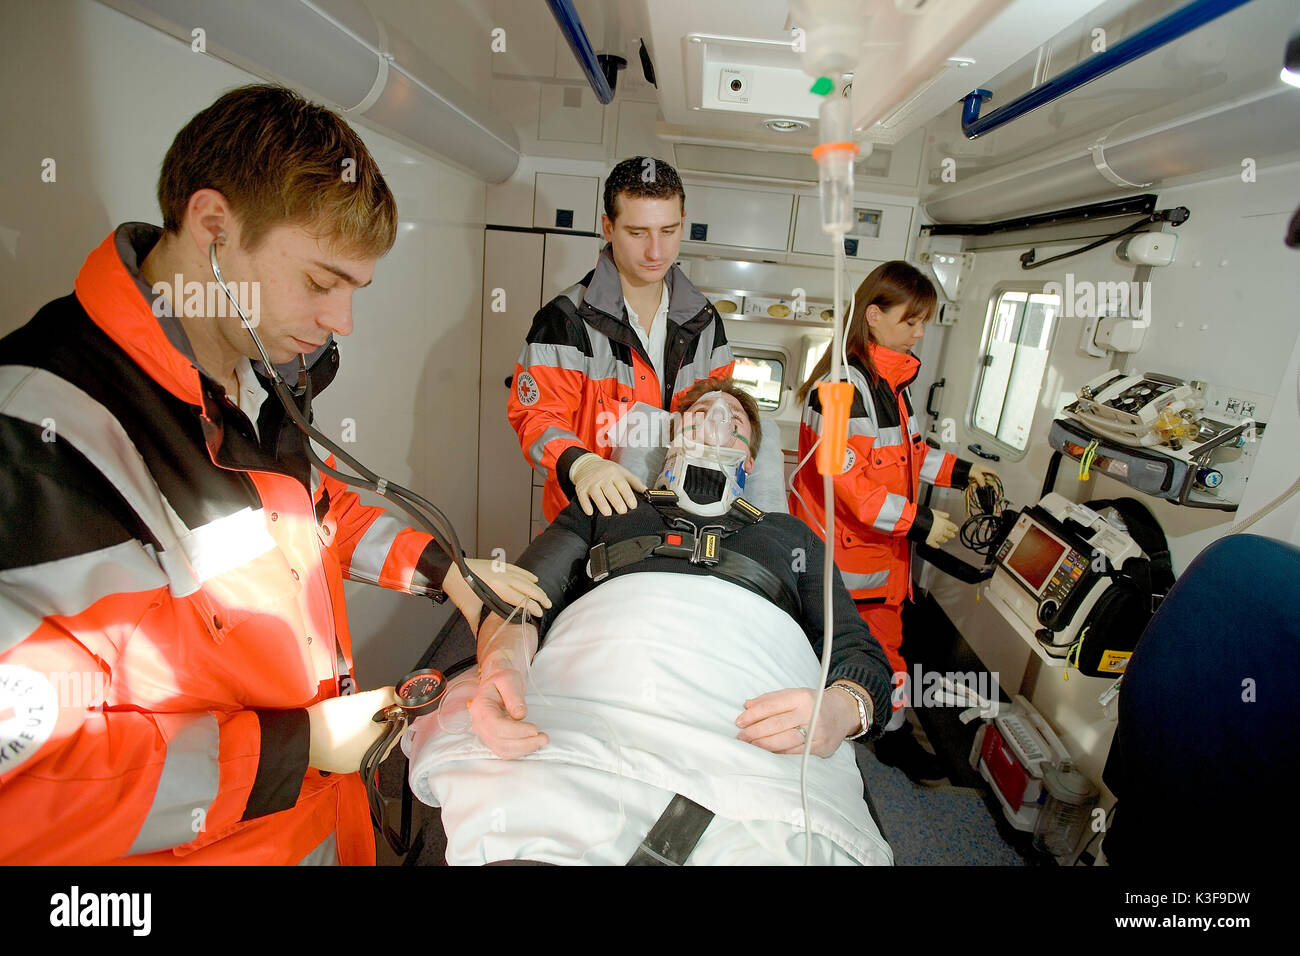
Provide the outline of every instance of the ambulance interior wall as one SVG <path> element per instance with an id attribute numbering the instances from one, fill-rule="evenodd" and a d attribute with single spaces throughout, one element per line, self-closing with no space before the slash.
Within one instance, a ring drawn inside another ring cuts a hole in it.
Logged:
<path id="1" fill-rule="evenodd" d="M 1127 368 L 1135 372 L 1155 371 L 1273 395 L 1273 408 L 1239 516 L 1247 517 L 1290 486 L 1300 472 L 1297 373 L 1300 362 L 1296 317 L 1300 288 L 1300 251 L 1284 246 L 1285 228 L 1299 201 L 1295 164 L 1261 171 L 1253 184 L 1235 176 L 1159 191 L 1159 208 L 1186 204 L 1192 217 L 1175 231 L 1180 240 L 1174 264 L 1151 271 L 1152 325 L 1140 350 L 1127 358 Z M 1132 281 L 1135 267 L 1117 260 L 1112 245 L 1026 273 L 1017 260 L 1027 246 L 981 251 L 963 289 L 958 324 L 948 329 L 943 375 L 947 378 L 942 414 L 956 419 L 958 441 L 944 447 L 971 458 L 965 447 L 972 441 L 989 442 L 968 428 L 977 380 L 977 360 L 988 300 L 1002 285 L 1064 282 L 1066 272 L 1077 282 Z M 1016 507 L 1037 501 L 1051 452 L 1045 437 L 1054 414 L 1089 379 L 1111 367 L 1112 359 L 1087 357 L 1078 347 L 1083 320 L 1066 316 L 1057 322 L 1042 393 L 1023 459 L 1005 454 L 997 468 Z M 1074 674 L 1066 682 L 1062 669 L 1043 667 L 1030 697 L 1080 762 L 1080 769 L 1098 785 L 1114 729 L 1096 699 L 1111 681 Z M 1018 687 L 1032 650 L 974 588 L 935 574 L 931 591 L 982 661 L 1010 694 Z M 1212 541 L 1230 532 L 1238 519 L 1233 513 L 1189 508 L 1150 498 L 1094 471 L 1090 482 L 1077 481 L 1077 465 L 1065 460 L 1055 490 L 1076 501 L 1123 496 L 1137 497 L 1152 511 L 1168 538 L 1176 574 Z M 1249 531 L 1300 544 L 1300 502 L 1293 500 L 1252 527 Z M 965 512 L 954 492 L 939 492 L 932 503 L 959 516 Z M 1081 243 L 1039 247 L 1041 258 Z"/>
<path id="2" fill-rule="evenodd" d="M 261 79 L 191 49 L 186 44 L 91 0 L 48 0 L 38 4 L 5 1 L 0 46 L 2 88 L 20 93 L 7 99 L 5 128 L 23 133 L 0 138 L 0 203 L 0 334 L 23 325 L 45 302 L 68 293 L 85 256 L 121 221 L 161 222 L 155 194 L 158 169 L 174 135 L 190 118 L 228 89 Z M 356 125 L 397 197 L 401 226 L 395 247 L 376 267 L 373 286 L 354 295 L 354 334 L 340 341 L 341 373 L 315 405 L 317 426 L 337 440 L 349 419 L 355 423 L 355 442 L 345 447 L 378 472 L 422 493 L 446 512 L 469 554 L 476 553 L 475 529 L 480 309 L 485 188 L 481 180 Z M 349 582 L 348 608 L 361 686 L 392 683 L 413 666 L 453 607 Z M 448 5 L 441 28 L 413 31 L 464 84 L 483 81 L 489 73 L 487 44 L 480 52 L 456 40 L 472 27 L 458 6 Z M 42 159 L 56 159 L 56 182 L 41 182 Z M 426 16 L 385 2 L 381 15 Z"/>

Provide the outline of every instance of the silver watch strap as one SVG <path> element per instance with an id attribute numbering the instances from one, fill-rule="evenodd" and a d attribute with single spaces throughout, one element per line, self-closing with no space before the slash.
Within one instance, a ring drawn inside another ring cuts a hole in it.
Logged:
<path id="1" fill-rule="evenodd" d="M 874 715 L 874 708 L 870 699 L 849 685 L 835 681 L 829 686 L 838 688 L 849 694 L 854 700 L 858 709 L 861 730 L 856 734 L 844 739 L 855 740 L 865 735 L 870 731 Z"/>

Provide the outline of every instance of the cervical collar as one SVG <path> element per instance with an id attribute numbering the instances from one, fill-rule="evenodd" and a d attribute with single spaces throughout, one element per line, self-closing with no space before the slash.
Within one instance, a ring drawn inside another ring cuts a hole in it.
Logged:
<path id="1" fill-rule="evenodd" d="M 719 516 L 728 512 L 733 501 L 743 490 L 746 474 L 743 467 L 748 454 L 745 449 L 724 448 L 678 437 L 668 449 L 664 467 L 655 487 L 669 489 L 677 494 L 678 506 L 689 512 L 705 517 Z"/>

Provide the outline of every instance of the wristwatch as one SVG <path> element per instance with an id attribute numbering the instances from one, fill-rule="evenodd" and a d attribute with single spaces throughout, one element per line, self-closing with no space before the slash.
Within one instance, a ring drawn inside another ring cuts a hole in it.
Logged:
<path id="1" fill-rule="evenodd" d="M 874 717 L 874 707 L 870 698 L 845 682 L 833 682 L 830 687 L 838 688 L 846 692 L 853 698 L 857 705 L 861 729 L 858 733 L 844 739 L 855 740 L 865 735 L 870 731 Z"/>

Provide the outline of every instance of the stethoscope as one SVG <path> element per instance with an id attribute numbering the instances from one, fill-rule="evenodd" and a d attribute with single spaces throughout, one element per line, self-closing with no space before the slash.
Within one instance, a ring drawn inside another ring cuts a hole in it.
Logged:
<path id="1" fill-rule="evenodd" d="M 464 561 L 463 552 L 454 528 L 444 514 L 425 498 L 380 476 L 363 465 L 305 419 L 286 383 L 273 363 L 247 315 L 223 278 L 216 256 L 216 247 L 227 239 L 222 232 L 210 245 L 209 260 L 215 279 L 235 309 L 258 350 L 276 393 L 293 423 L 309 440 L 305 443 L 308 456 L 319 471 L 353 487 L 363 488 L 391 501 L 413 518 L 421 528 L 429 533 L 448 557 L 455 563 L 464 579 L 488 608 L 507 619 L 514 610 L 482 581 L 474 576 Z M 362 477 L 349 475 L 331 468 L 316 453 L 312 445 L 313 440 L 327 449 Z M 311 387 L 305 359 L 299 354 L 299 389 L 304 396 L 303 409 L 310 411 Z"/>
<path id="2" fill-rule="evenodd" d="M 306 451 L 316 469 L 352 487 L 365 488 L 396 504 L 426 530 L 455 564 L 466 581 L 487 607 L 509 620 L 514 609 L 468 569 L 454 528 L 442 512 L 427 499 L 370 471 L 304 418 L 304 412 L 310 414 L 311 386 L 305 359 L 299 354 L 299 392 L 305 397 L 300 411 L 289 388 L 271 360 L 253 325 L 223 278 L 216 256 L 217 245 L 227 239 L 223 232 L 210 245 L 209 258 L 214 277 L 240 317 L 255 344 L 272 381 L 273 387 L 292 423 L 307 437 Z M 404 788 L 401 833 L 388 826 L 385 805 L 377 783 L 378 769 L 391 744 L 402 734 L 411 720 L 436 709 L 447 687 L 443 673 L 427 667 L 408 674 L 396 687 L 397 703 L 375 713 L 373 722 L 389 724 L 383 736 L 370 747 L 362 761 L 361 771 L 373 820 L 396 854 L 403 856 L 409 851 L 410 789 Z M 314 452 L 313 440 L 330 451 L 362 477 L 345 474 L 330 467 Z"/>

